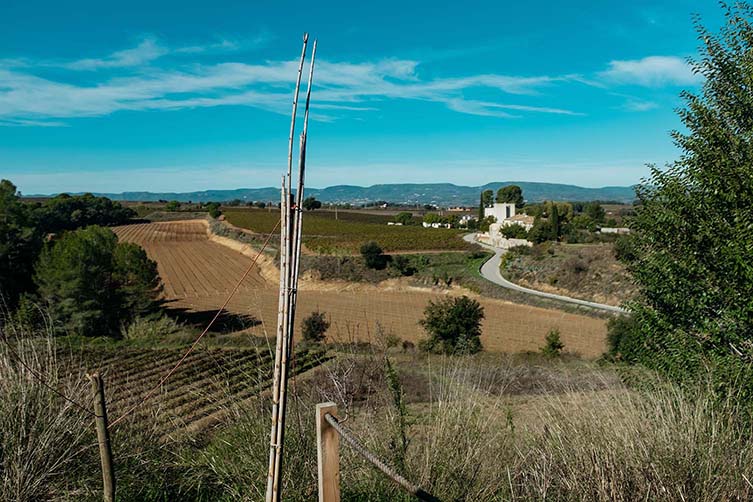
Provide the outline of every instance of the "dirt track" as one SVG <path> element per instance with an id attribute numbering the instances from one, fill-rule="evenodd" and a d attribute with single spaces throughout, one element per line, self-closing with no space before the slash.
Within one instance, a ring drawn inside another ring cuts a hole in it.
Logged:
<path id="1" fill-rule="evenodd" d="M 250 258 L 231 248 L 209 240 L 205 221 L 184 221 L 133 225 L 115 228 L 121 240 L 141 244 L 152 259 L 156 260 L 165 286 L 165 295 L 174 306 L 199 312 L 217 309 L 248 266 Z M 343 340 L 374 340 L 377 320 L 386 332 L 415 343 L 425 336 L 418 322 L 428 301 L 443 295 L 469 293 L 459 290 L 447 291 L 410 288 L 395 282 L 381 287 L 347 284 L 302 282 L 299 295 L 298 320 L 317 308 L 330 315 L 332 323 L 328 338 Z M 485 298 L 477 297 L 485 308 L 482 342 L 488 350 L 513 352 L 540 349 L 548 330 L 558 328 L 567 350 L 577 352 L 586 357 L 596 357 L 605 350 L 605 320 Z M 249 330 L 252 334 L 273 336 L 277 315 L 277 285 L 255 271 L 246 280 L 228 307 L 231 312 L 255 317 L 261 323 Z"/>

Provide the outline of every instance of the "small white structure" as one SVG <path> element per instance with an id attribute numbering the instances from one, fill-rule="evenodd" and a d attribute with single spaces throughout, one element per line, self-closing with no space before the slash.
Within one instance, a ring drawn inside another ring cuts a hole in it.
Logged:
<path id="1" fill-rule="evenodd" d="M 603 227 L 599 229 L 600 234 L 601 233 L 608 234 L 629 234 L 630 232 L 630 228 L 624 227 Z"/>
<path id="2" fill-rule="evenodd" d="M 484 208 L 484 217 L 494 216 L 498 223 L 513 217 L 516 215 L 516 208 L 514 203 L 494 203 L 493 207 L 488 207 Z"/>

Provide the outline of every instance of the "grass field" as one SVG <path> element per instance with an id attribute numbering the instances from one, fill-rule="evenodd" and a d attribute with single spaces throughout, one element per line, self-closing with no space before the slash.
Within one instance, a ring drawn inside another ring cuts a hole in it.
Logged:
<path id="1" fill-rule="evenodd" d="M 461 239 L 463 231 L 451 229 L 433 229 L 420 226 L 387 226 L 390 217 L 365 213 L 338 212 L 338 219 L 334 220 L 334 212 L 304 212 L 303 239 L 306 248 L 317 253 L 330 254 L 346 253 L 351 254 L 358 253 L 362 243 L 376 241 L 386 252 L 428 250 L 464 250 L 474 247 Z M 270 233 L 279 219 L 279 213 L 274 211 L 251 209 L 229 209 L 224 212 L 228 222 L 234 225 L 260 233 Z"/>
<path id="2" fill-rule="evenodd" d="M 207 239 L 205 221 L 193 221 L 124 226 L 115 229 L 121 239 L 143 245 L 150 257 L 157 261 L 169 306 L 195 318 L 210 316 L 221 304 L 251 259 Z M 406 341 L 416 343 L 425 336 L 418 323 L 428 302 L 447 294 L 463 294 L 462 290 L 446 289 L 410 288 L 398 283 L 373 286 L 339 282 L 302 281 L 298 300 L 296 336 L 300 336 L 300 320 L 316 309 L 326 313 L 332 324 L 328 334 L 329 341 L 377 341 L 377 322 L 381 325 L 381 334 L 390 333 Z M 579 353 L 586 357 L 599 357 L 605 349 L 606 324 L 604 320 L 555 310 L 478 297 L 485 309 L 482 342 L 488 350 L 509 352 L 536 351 L 544 344 L 544 338 L 550 329 L 559 328 L 567 350 Z M 278 285 L 266 281 L 259 273 L 252 273 L 228 306 L 229 313 L 249 320 L 245 333 L 261 337 L 273 336 L 277 315 Z"/>

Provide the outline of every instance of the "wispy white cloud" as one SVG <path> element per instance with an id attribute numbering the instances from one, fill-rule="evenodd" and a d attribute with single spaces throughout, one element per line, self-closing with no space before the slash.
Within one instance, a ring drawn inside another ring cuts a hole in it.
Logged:
<path id="1" fill-rule="evenodd" d="M 0 66 L 0 119 L 5 123 L 59 125 L 59 119 L 106 115 L 121 110 L 170 110 L 227 105 L 251 106 L 286 115 L 289 111 L 291 78 L 297 71 L 297 61 L 270 61 L 254 64 L 229 61 L 209 64 L 184 61 L 188 55 L 204 51 L 236 48 L 235 43 L 223 40 L 216 44 L 169 49 L 153 38 L 146 38 L 135 47 L 102 57 L 63 62 L 6 60 Z M 578 76 L 518 76 L 487 74 L 429 79 L 420 78 L 418 61 L 401 59 L 384 59 L 361 63 L 322 61 L 317 62 L 315 100 L 318 108 L 348 112 L 374 111 L 376 102 L 396 99 L 438 102 L 459 113 L 507 118 L 517 116 L 506 111 L 577 115 L 569 110 L 528 105 L 467 100 L 463 93 L 473 89 L 485 89 L 510 95 L 535 97 L 552 84 L 575 80 Z M 72 74 L 54 78 L 39 76 L 36 68 L 54 66 L 68 70 Z M 95 82 L 82 83 L 77 72 L 97 70 Z M 177 52 L 184 58 L 172 59 L 157 67 L 155 61 Z M 331 121 L 335 117 L 319 114 L 311 116 L 318 120 Z M 117 69 L 117 76 L 108 75 L 108 70 Z M 253 43 L 265 43 L 261 39 Z"/>
<path id="2" fill-rule="evenodd" d="M 600 77 L 607 81 L 616 83 L 652 87 L 667 85 L 695 85 L 702 81 L 701 75 L 694 74 L 685 60 L 679 57 L 671 56 L 649 56 L 635 60 L 615 60 L 610 62 L 607 70 L 600 73 Z"/>
<path id="3" fill-rule="evenodd" d="M 153 38 L 146 38 L 139 43 L 136 47 L 115 52 L 103 58 L 93 58 L 77 60 L 61 65 L 72 70 L 96 70 L 109 68 L 130 67 L 138 66 L 155 60 L 169 53 L 168 49 L 162 46 Z"/>

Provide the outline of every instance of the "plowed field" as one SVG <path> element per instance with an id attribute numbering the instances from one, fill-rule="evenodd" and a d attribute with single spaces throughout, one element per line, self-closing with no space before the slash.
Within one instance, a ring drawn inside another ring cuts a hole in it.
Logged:
<path id="1" fill-rule="evenodd" d="M 172 305 L 198 312 L 210 311 L 219 307 L 252 259 L 208 239 L 206 223 L 201 220 L 124 226 L 115 229 L 122 240 L 141 244 L 152 259 L 156 260 L 165 286 L 165 295 Z M 326 312 L 332 323 L 328 336 L 329 340 L 375 340 L 377 321 L 381 324 L 383 331 L 415 343 L 425 336 L 418 322 L 428 301 L 445 294 L 461 294 L 461 292 L 432 291 L 422 289 L 396 288 L 390 289 L 371 286 L 332 286 L 302 283 L 298 302 L 297 319 L 301 319 L 315 309 Z M 486 349 L 511 352 L 537 350 L 543 345 L 546 334 L 552 328 L 559 329 L 566 349 L 588 357 L 596 357 L 605 350 L 605 320 L 485 298 L 478 298 L 485 310 L 482 341 Z M 266 281 L 257 273 L 252 273 L 228 307 L 229 312 L 254 317 L 260 324 L 248 329 L 252 334 L 273 336 L 277 315 L 277 285 Z"/>

